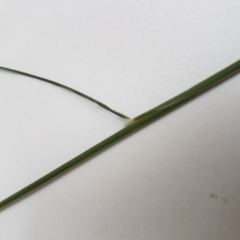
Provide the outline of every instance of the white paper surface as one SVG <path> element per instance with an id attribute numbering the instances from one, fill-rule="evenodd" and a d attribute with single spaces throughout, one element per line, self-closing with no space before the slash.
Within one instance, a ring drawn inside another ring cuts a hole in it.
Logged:
<path id="1" fill-rule="evenodd" d="M 239 74 L 198 98 L 120 142 L 20 201 L 0 212 L 0 239 L 7 240 L 77 239 L 90 240 L 131 239 L 198 240 L 202 239 L 221 240 L 235 240 L 240 238 L 240 146 L 240 76 Z M 0 65 L 24 71 L 54 80 L 79 90 L 132 117 L 137 115 L 161 103 L 234 62 L 240 58 L 240 2 L 236 0 L 165 1 L 99 1 L 95 0 L 73 1 L 46 1 L 0 0 Z M 0 71 L 0 201 L 122 128 L 124 121 L 88 101 L 62 89 L 33 79 Z"/>

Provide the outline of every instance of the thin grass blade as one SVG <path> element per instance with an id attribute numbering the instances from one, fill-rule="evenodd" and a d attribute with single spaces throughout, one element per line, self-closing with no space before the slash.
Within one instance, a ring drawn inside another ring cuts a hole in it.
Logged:
<path id="1" fill-rule="evenodd" d="M 64 90 L 68 90 L 74 93 L 91 101 L 97 104 L 103 108 L 122 118 L 126 119 L 130 119 L 127 116 L 121 113 L 116 111 L 99 101 L 81 92 L 67 86 L 51 80 L 34 75 L 24 72 L 0 66 L 0 69 L 11 72 L 13 73 L 22 75 L 40 80 L 54 85 L 66 89 Z"/>

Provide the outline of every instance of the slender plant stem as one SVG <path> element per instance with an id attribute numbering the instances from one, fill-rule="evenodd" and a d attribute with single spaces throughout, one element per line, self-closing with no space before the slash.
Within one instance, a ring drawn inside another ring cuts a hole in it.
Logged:
<path id="1" fill-rule="evenodd" d="M 51 80 L 34 75 L 24 72 L 0 66 L 0 69 L 14 73 L 26 76 L 40 80 L 54 85 L 65 89 L 70 91 L 87 99 L 97 104 L 103 108 L 111 112 L 120 117 L 125 119 L 129 119 L 129 117 L 128 117 L 123 114 L 112 109 L 106 105 L 95 99 L 85 94 L 67 86 Z"/>
<path id="2" fill-rule="evenodd" d="M 240 70 L 240 59 L 238 61 L 210 77 L 186 91 L 179 95 L 154 108 L 154 110 L 150 110 L 136 118 L 133 122 L 121 130 L 102 141 L 79 155 L 71 160 L 62 165 L 44 176 L 19 191 L 0 202 L 0 209 L 17 199 L 37 188 L 77 164 L 83 161 L 87 158 L 109 146 L 118 140 L 129 134 L 135 130 L 149 123 L 155 119 L 163 115 L 178 106 L 184 102 L 188 99 L 193 97 L 215 85 L 229 77 L 234 74 Z"/>
<path id="3" fill-rule="evenodd" d="M 229 75 L 225 76 L 228 77 L 232 71 L 234 75 L 234 71 L 236 68 L 238 72 L 239 62 L 240 61 L 238 61 L 233 64 L 212 76 L 190 88 L 176 96 L 161 104 L 151 109 L 146 112 L 135 117 L 131 119 L 130 120 L 130 124 L 131 123 L 149 114 L 160 111 L 162 109 L 166 108 L 168 109 L 197 95 L 204 91 L 223 80 L 224 80 L 224 77 L 222 77 L 223 73 L 228 73 L 229 71 Z"/>

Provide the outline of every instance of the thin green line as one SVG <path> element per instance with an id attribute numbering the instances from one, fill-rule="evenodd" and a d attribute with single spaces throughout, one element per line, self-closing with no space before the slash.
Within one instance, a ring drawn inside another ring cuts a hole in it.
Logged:
<path id="1" fill-rule="evenodd" d="M 144 113 L 137 116 L 130 120 L 130 123 L 135 121 L 149 114 L 151 114 L 155 112 L 160 111 L 165 108 L 169 109 L 182 102 L 186 101 L 191 98 L 197 95 L 211 87 L 220 82 L 224 80 L 223 76 L 222 78 L 223 72 L 229 72 L 229 74 L 234 74 L 235 68 L 237 72 L 238 71 L 239 61 L 238 61 L 233 64 L 219 72 L 199 83 L 190 88 L 176 96 L 161 104 L 151 109 Z M 225 76 L 228 77 L 229 75 Z"/>
<path id="2" fill-rule="evenodd" d="M 29 185 L 0 202 L 0 209 L 12 202 L 35 189 L 69 169 L 75 165 L 85 160 L 89 157 L 110 145 L 139 128 L 149 123 L 155 119 L 165 114 L 181 104 L 191 97 L 196 96 L 200 93 L 203 92 L 236 73 L 240 70 L 240 59 L 238 61 L 210 77 L 186 91 L 158 106 L 157 105 L 157 109 L 148 111 L 139 117 L 135 118 L 135 121 L 116 133 L 107 138 L 64 164 Z M 158 107 L 160 106 L 166 106 L 164 107 Z"/>
<path id="3" fill-rule="evenodd" d="M 65 89 L 75 93 L 76 94 L 81 96 L 97 104 L 103 108 L 111 112 L 120 117 L 125 119 L 129 119 L 129 117 L 128 117 L 123 114 L 112 109 L 106 105 L 91 97 L 85 94 L 67 86 L 56 82 L 51 80 L 34 75 L 24 72 L 0 66 L 0 69 L 14 73 L 30 77 L 46 82 L 47 82 L 54 85 Z"/>

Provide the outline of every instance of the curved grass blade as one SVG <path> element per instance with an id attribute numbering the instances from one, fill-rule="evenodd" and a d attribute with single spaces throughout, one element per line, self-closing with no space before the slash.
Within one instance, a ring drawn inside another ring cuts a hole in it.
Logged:
<path id="1" fill-rule="evenodd" d="M 13 73 L 22 75 L 37 79 L 42 81 L 47 82 L 54 85 L 65 89 L 70 91 L 87 99 L 97 104 L 103 108 L 122 118 L 127 119 L 129 119 L 129 117 L 128 117 L 123 114 L 112 109 L 106 105 L 91 97 L 85 94 L 67 86 L 51 80 L 34 75 L 24 72 L 23 72 L 16 70 L 0 66 L 0 69 L 11 72 Z"/>
<path id="2" fill-rule="evenodd" d="M 139 128 L 147 124 L 177 107 L 181 105 L 187 99 L 191 98 L 208 89 L 226 79 L 239 71 L 240 71 L 240 59 L 238 61 L 210 77 L 186 91 L 179 95 L 160 105 L 156 108 L 145 113 L 135 118 L 133 122 L 121 130 L 102 141 L 79 155 L 42 177 L 29 185 L 0 202 L 0 209 L 16 200 L 54 178 L 69 169 L 81 162 L 87 159 L 87 158 L 111 145 L 115 142 Z M 158 107 L 160 106 L 166 106 L 164 107 Z"/>

